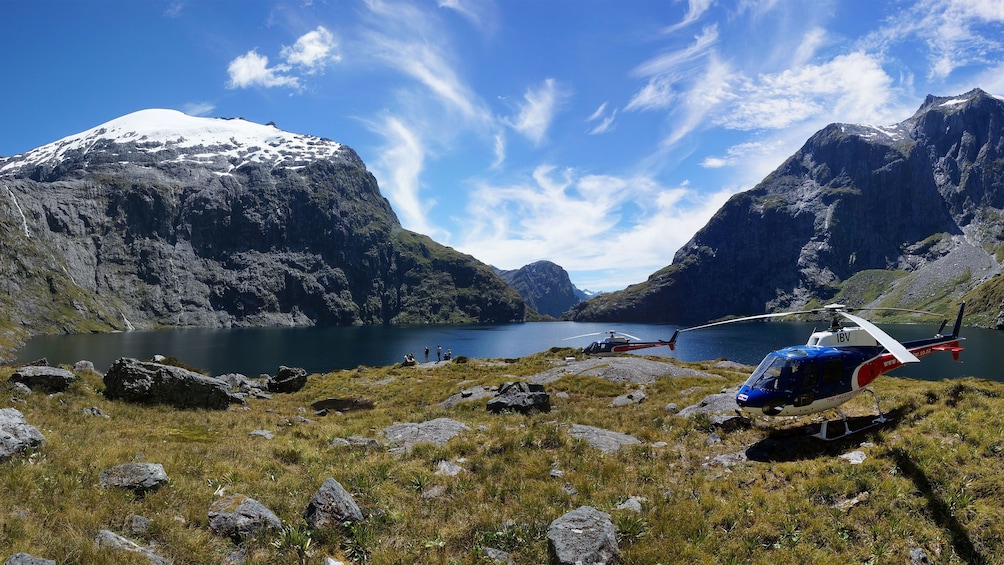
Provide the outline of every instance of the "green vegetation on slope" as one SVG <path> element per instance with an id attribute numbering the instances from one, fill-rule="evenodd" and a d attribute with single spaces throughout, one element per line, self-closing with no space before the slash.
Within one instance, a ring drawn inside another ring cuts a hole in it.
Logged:
<path id="1" fill-rule="evenodd" d="M 22 551 L 68 564 L 143 563 L 95 548 L 94 537 L 101 528 L 123 533 L 178 563 L 219 563 L 237 547 L 209 533 L 207 510 L 219 496 L 241 493 L 261 501 L 280 517 L 287 529 L 248 542 L 248 564 L 320 562 L 325 554 L 359 563 L 484 563 L 483 547 L 511 551 L 517 563 L 546 563 L 549 522 L 580 506 L 590 505 L 613 515 L 624 563 L 905 563 L 912 548 L 922 548 L 936 563 L 990 562 L 1004 547 L 1004 384 L 975 380 L 920 382 L 883 376 L 874 386 L 894 422 L 842 442 L 825 443 L 803 437 L 806 419 L 757 421 L 751 429 L 717 434 L 722 441 L 712 442 L 707 418 L 685 419 L 664 409 L 669 402 L 684 407 L 743 379 L 745 373 L 711 367 L 713 363 L 687 364 L 719 377 L 661 378 L 645 387 L 647 402 L 629 407 L 610 408 L 611 399 L 638 387 L 570 373 L 548 386 L 554 409 L 545 415 L 487 414 L 484 400 L 441 409 L 437 405 L 455 392 L 481 384 L 491 385 L 548 370 L 575 351 L 558 349 L 520 359 L 443 364 L 433 369 L 384 367 L 312 375 L 304 390 L 220 412 L 131 405 L 103 398 L 101 377 L 87 373 L 63 395 L 32 394 L 13 404 L 47 439 L 38 451 L 0 463 L 0 558 Z M 409 453 L 331 446 L 331 439 L 358 435 L 384 441 L 379 430 L 397 422 L 424 422 L 441 416 L 464 422 L 471 429 L 442 446 L 418 445 Z M 360 505 L 366 518 L 345 531 L 308 531 L 301 513 L 325 477 L 340 481 Z M 171 484 L 142 497 L 98 486 L 100 471 L 132 460 L 163 464 Z M 608 456 L 566 434 L 570 424 L 583 424 L 631 434 L 644 443 Z M 299 410 L 314 400 L 331 396 L 374 400 L 375 409 L 320 417 Z M 128 535 L 124 524 L 134 513 L 154 520 L 146 534 Z M 863 398 L 845 405 L 850 417 L 873 413 L 874 403 Z M 438 461 L 457 462 L 465 471 L 454 477 L 435 474 Z M 751 460 L 723 468 L 713 457 L 748 452 Z M 641 514 L 615 508 L 631 495 L 645 498 Z M 852 464 L 838 455 L 857 450 L 867 455 L 862 464 Z M 110 420 L 81 414 L 89 406 L 98 406 Z M 247 435 L 258 428 L 274 432 L 272 440 Z M 848 511 L 838 505 L 857 498 Z M 0 369 L 0 384 L 12 372 Z M 315 423 L 296 423 L 301 414 Z"/>

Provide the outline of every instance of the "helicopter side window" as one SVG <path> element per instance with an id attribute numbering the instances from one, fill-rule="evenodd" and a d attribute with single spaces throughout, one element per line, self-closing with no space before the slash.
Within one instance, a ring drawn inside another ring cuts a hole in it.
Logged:
<path id="1" fill-rule="evenodd" d="M 804 390 L 812 389 L 816 386 L 818 377 L 818 366 L 816 363 L 808 362 L 800 363 L 799 372 L 799 378 L 800 388 Z"/>
<path id="2" fill-rule="evenodd" d="M 843 365 L 841 361 L 837 360 L 830 360 L 825 362 L 823 366 L 822 383 L 825 385 L 836 383 L 840 381 L 843 375 Z"/>

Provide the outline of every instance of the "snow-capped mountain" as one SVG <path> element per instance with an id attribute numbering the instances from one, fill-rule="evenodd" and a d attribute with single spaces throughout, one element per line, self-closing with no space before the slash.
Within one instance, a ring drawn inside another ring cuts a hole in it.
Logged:
<path id="1" fill-rule="evenodd" d="M 403 228 L 363 162 L 349 146 L 313 136 L 296 134 L 239 119 L 199 118 L 168 110 L 141 110 L 0 162 L 0 247 L 6 251 L 0 265 L 0 331 L 21 337 L 33 333 L 186 326 L 324 325 L 522 321 L 526 304 L 487 265 Z"/>
<path id="2" fill-rule="evenodd" d="M 262 125 L 238 118 L 232 119 L 194 117 L 175 110 L 149 109 L 125 115 L 78 134 L 72 135 L 22 154 L 0 160 L 0 175 L 11 175 L 26 169 L 50 166 L 78 156 L 113 152 L 120 153 L 126 145 L 161 162 L 193 163 L 205 166 L 218 173 L 229 173 L 247 163 L 264 163 L 274 167 L 298 168 L 316 160 L 333 158 L 345 149 L 341 144 L 323 138 L 286 132 L 271 125 Z"/>

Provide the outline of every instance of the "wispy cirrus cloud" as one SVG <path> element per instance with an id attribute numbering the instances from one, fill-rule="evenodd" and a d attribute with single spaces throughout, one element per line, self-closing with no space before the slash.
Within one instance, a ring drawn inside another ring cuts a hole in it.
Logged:
<path id="1" fill-rule="evenodd" d="M 510 126 L 537 146 L 541 145 L 555 116 L 569 96 L 568 92 L 553 78 L 548 78 L 535 88 L 528 89 L 525 93 L 518 114 L 509 121 Z"/>

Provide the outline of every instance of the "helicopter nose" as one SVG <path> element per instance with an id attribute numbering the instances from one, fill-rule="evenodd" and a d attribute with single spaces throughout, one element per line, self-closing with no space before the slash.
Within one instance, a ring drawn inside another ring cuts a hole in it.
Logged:
<path id="1" fill-rule="evenodd" d="M 779 398 L 776 394 L 772 394 L 768 391 L 756 389 L 744 385 L 739 391 L 736 397 L 736 404 L 744 411 L 751 414 L 761 413 L 771 416 L 779 414 L 784 408 L 786 404 L 784 398 Z"/>

